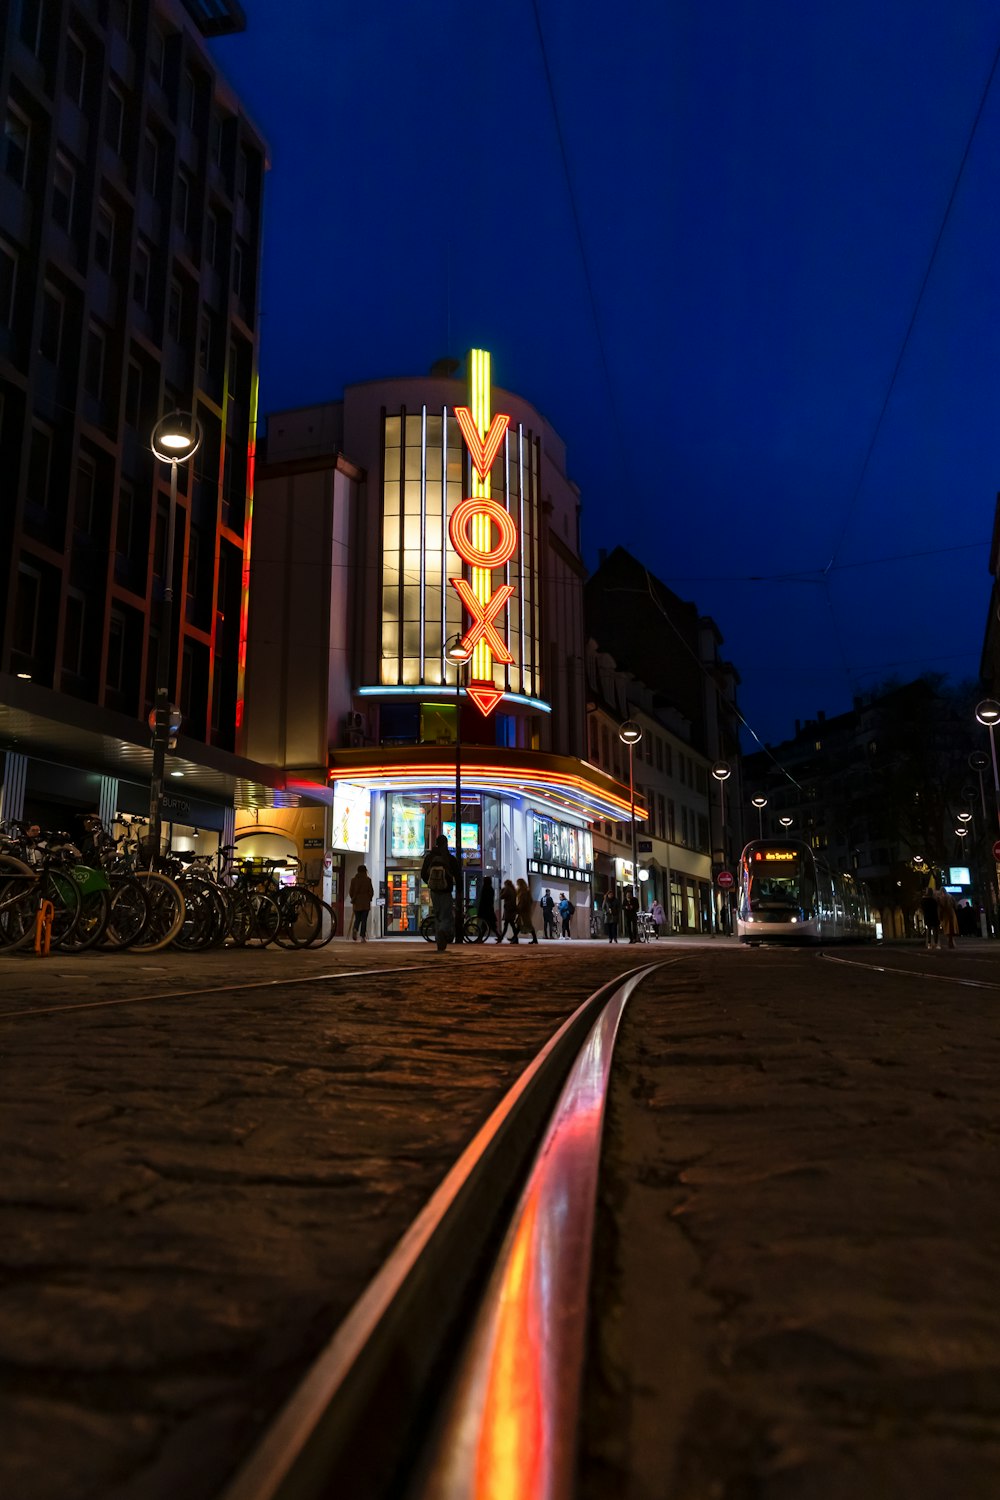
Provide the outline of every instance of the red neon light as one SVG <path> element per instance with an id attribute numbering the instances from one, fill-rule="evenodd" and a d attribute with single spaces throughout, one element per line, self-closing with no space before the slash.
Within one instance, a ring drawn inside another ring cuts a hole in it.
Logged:
<path id="1" fill-rule="evenodd" d="M 507 511 L 495 501 L 486 497 L 465 498 L 455 509 L 449 521 L 449 534 L 454 548 L 461 558 L 474 567 L 489 569 L 502 567 L 514 554 L 517 548 L 518 536 L 514 521 Z M 469 523 L 480 514 L 496 525 L 500 534 L 496 547 L 487 550 L 476 545 L 469 536 Z"/>
<path id="2" fill-rule="evenodd" d="M 450 578 L 450 582 L 456 590 L 466 609 L 472 617 L 472 622 L 461 643 L 470 653 L 481 638 L 486 644 L 496 661 L 506 664 L 513 664 L 513 658 L 504 642 L 491 623 L 506 606 L 514 591 L 512 585 L 502 585 L 488 601 L 481 601 L 464 578 Z"/>
<path id="3" fill-rule="evenodd" d="M 475 681 L 469 684 L 466 690 L 469 697 L 477 706 L 486 718 L 504 696 L 503 690 L 491 683 Z"/>
<path id="4" fill-rule="evenodd" d="M 481 479 L 485 480 L 491 469 L 510 420 L 508 415 L 495 414 L 492 419 L 490 428 L 484 440 L 480 435 L 470 409 L 466 407 L 455 407 L 455 414 L 474 465 Z"/>

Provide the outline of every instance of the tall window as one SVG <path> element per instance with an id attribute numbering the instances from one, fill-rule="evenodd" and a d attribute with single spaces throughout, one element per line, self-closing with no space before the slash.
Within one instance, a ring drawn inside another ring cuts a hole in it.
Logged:
<path id="1" fill-rule="evenodd" d="M 12 644 L 15 651 L 30 658 L 35 656 L 41 589 L 41 576 L 37 570 L 26 564 L 21 564 L 19 568 Z"/>
<path id="2" fill-rule="evenodd" d="M 38 55 L 40 51 L 44 13 L 43 0 L 18 0 L 18 34 L 21 40 L 29 50 Z"/>
<path id="3" fill-rule="evenodd" d="M 96 469 L 94 461 L 88 455 L 81 453 L 77 463 L 74 505 L 74 525 L 77 530 L 87 534 L 92 533 L 94 521 L 94 508 L 96 484 Z"/>
<path id="4" fill-rule="evenodd" d="M 39 342 L 39 350 L 43 357 L 57 366 L 61 363 L 63 335 L 65 316 L 65 299 L 62 293 L 47 281 L 44 285 Z"/>
<path id="5" fill-rule="evenodd" d="M 4 172 L 20 187 L 24 187 L 26 181 L 30 134 L 30 127 L 28 119 L 16 106 L 8 102 L 6 109 L 4 135 Z"/>
<path id="6" fill-rule="evenodd" d="M 174 212 L 175 223 L 184 235 L 190 233 L 192 188 L 189 175 L 182 168 L 177 174 L 175 189 Z"/>
<path id="7" fill-rule="evenodd" d="M 140 163 L 140 172 L 142 184 L 146 191 L 155 196 L 157 191 L 159 167 L 159 148 L 157 140 L 154 134 L 147 130 L 144 135 Z"/>
<path id="8" fill-rule="evenodd" d="M 98 205 L 96 216 L 94 258 L 98 266 L 106 272 L 111 272 L 114 249 L 115 214 L 107 202 L 102 199 Z"/>
<path id="9" fill-rule="evenodd" d="M 63 647 L 63 670 L 75 676 L 83 675 L 85 657 L 84 652 L 85 604 L 84 596 L 77 590 L 69 589 L 66 599 Z"/>
<path id="10" fill-rule="evenodd" d="M 118 505 L 115 547 L 118 554 L 125 558 L 129 557 L 132 553 L 135 518 L 135 509 L 134 492 L 130 484 L 123 482 L 120 487 Z"/>
<path id="11" fill-rule="evenodd" d="M 0 326 L 9 328 L 13 326 L 14 302 L 16 293 L 18 256 L 16 250 L 6 241 L 0 238 Z"/>
<path id="12" fill-rule="evenodd" d="M 150 298 L 152 271 L 152 260 L 150 247 L 140 239 L 136 246 L 133 277 L 133 298 L 142 310 L 148 310 Z"/>
<path id="13" fill-rule="evenodd" d="M 83 107 L 85 99 L 86 69 L 86 51 L 82 42 L 74 32 L 70 31 L 67 35 L 64 87 L 66 95 L 79 107 Z"/>
<path id="14" fill-rule="evenodd" d="M 181 283 L 176 277 L 172 277 L 168 288 L 167 311 L 167 332 L 175 340 L 179 341 L 181 336 L 183 301 L 183 291 Z"/>
<path id="15" fill-rule="evenodd" d="M 125 620 L 121 610 L 112 609 L 109 623 L 107 665 L 105 677 L 107 687 L 115 691 L 121 691 L 123 684 Z"/>
<path id="16" fill-rule="evenodd" d="M 93 396 L 99 400 L 103 399 L 105 391 L 106 359 L 106 336 L 104 330 L 95 323 L 91 323 L 88 329 L 86 345 L 84 369 L 84 388 Z"/>
<path id="17" fill-rule="evenodd" d="M 29 443 L 29 454 L 27 484 L 27 500 L 32 507 L 42 511 L 47 510 L 49 503 L 51 478 L 52 436 L 51 429 L 41 423 L 35 422 L 32 427 Z"/>
<path id="18" fill-rule="evenodd" d="M 164 35 L 158 27 L 154 25 L 150 27 L 149 40 L 149 73 L 154 82 L 162 87 L 165 79 L 166 47 Z"/>
<path id="19" fill-rule="evenodd" d="M 72 233 L 75 199 L 76 175 L 73 165 L 63 153 L 59 152 L 56 156 L 53 181 L 52 214 L 53 220 L 68 233 Z"/>
<path id="20" fill-rule="evenodd" d="M 109 87 L 107 97 L 104 130 L 104 138 L 107 144 L 117 155 L 121 155 L 124 135 L 125 113 L 125 102 L 121 91 L 113 82 Z"/>

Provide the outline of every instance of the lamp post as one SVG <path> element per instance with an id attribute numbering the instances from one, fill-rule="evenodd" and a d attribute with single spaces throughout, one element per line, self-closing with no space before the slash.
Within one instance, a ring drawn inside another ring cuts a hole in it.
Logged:
<path id="1" fill-rule="evenodd" d="M 714 763 L 711 769 L 712 776 L 718 781 L 720 790 L 720 839 L 723 868 L 728 868 L 724 789 L 725 781 L 730 777 L 732 769 L 728 762 L 721 760 Z M 728 933 L 731 929 L 729 896 L 725 893 L 723 909 L 727 915 L 723 925 L 723 932 Z"/>
<path id="2" fill-rule="evenodd" d="M 628 746 L 629 756 L 629 775 L 631 814 L 632 879 L 635 897 L 638 898 L 637 865 L 637 834 L 635 812 L 634 774 L 633 770 L 634 746 L 641 741 L 643 732 L 641 726 L 635 721 L 628 719 L 621 724 L 619 730 L 619 739 Z"/>
<path id="3" fill-rule="evenodd" d="M 752 805 L 756 807 L 758 811 L 759 825 L 759 838 L 763 840 L 762 823 L 762 815 L 763 809 L 768 803 L 768 799 L 762 795 L 758 795 L 751 799 Z"/>
<path id="4" fill-rule="evenodd" d="M 975 712 L 977 720 L 988 728 L 990 741 L 998 824 L 1000 827 L 1000 778 L 998 772 L 994 727 L 1000 720 L 1000 702 L 990 699 L 984 699 L 977 706 Z"/>
<path id="5" fill-rule="evenodd" d="M 791 816 L 786 815 L 779 818 L 779 823 L 786 831 L 791 827 L 794 820 Z"/>
<path id="6" fill-rule="evenodd" d="M 459 872 L 456 884 L 454 943 L 461 943 L 464 938 L 464 870 L 462 851 L 461 791 L 461 667 L 469 662 L 472 652 L 462 644 L 461 633 L 456 633 L 445 645 L 445 657 L 455 665 L 456 684 L 455 799 L 456 857 Z"/>
<path id="7" fill-rule="evenodd" d="M 173 627 L 173 568 L 177 499 L 177 469 L 180 462 L 190 459 L 200 446 L 202 436 L 200 424 L 192 413 L 175 411 L 159 419 L 151 433 L 150 446 L 155 458 L 170 465 L 170 496 L 164 569 L 164 588 L 160 611 L 154 704 L 152 719 L 152 763 L 150 793 L 149 846 L 151 867 L 160 853 L 163 784 L 167 743 L 178 725 L 173 721 L 169 679 L 171 638 Z"/>

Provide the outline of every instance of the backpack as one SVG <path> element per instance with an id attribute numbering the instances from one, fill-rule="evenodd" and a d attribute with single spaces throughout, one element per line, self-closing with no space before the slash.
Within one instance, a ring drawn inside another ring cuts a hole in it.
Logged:
<path id="1" fill-rule="evenodd" d="M 575 907 L 572 903 L 568 903 L 568 909 L 566 915 L 571 918 L 575 911 Z"/>
<path id="2" fill-rule="evenodd" d="M 440 893 L 448 891 L 450 887 L 450 881 L 447 869 L 440 861 L 429 866 L 427 882 L 428 887 L 431 891 Z"/>

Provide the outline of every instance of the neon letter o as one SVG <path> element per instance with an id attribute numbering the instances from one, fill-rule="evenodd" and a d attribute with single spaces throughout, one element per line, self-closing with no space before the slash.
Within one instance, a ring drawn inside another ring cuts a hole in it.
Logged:
<path id="1" fill-rule="evenodd" d="M 462 559 L 474 567 L 489 569 L 501 567 L 513 556 L 517 548 L 518 534 L 513 520 L 506 510 L 495 501 L 486 497 L 465 498 L 453 512 L 449 522 L 449 533 L 453 547 Z M 500 534 L 497 545 L 489 551 L 479 548 L 471 541 L 468 530 L 470 521 L 480 514 L 496 525 Z"/>

